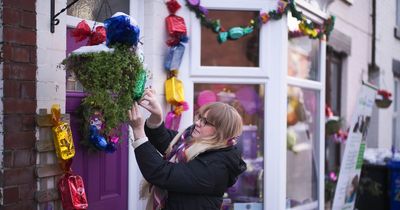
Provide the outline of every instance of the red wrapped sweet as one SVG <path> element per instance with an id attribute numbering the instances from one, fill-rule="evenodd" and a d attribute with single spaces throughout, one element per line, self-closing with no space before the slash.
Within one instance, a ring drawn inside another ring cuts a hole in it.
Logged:
<path id="1" fill-rule="evenodd" d="M 106 41 L 106 31 L 104 27 L 102 26 L 97 26 L 95 30 L 93 31 L 92 32 L 89 26 L 86 22 L 87 21 L 83 20 L 76 27 L 76 28 L 71 31 L 71 35 L 74 37 L 76 42 L 79 42 L 89 38 L 87 45 L 91 46 L 100 44 L 105 41 Z"/>
<path id="2" fill-rule="evenodd" d="M 64 210 L 75 210 L 86 209 L 88 208 L 88 204 L 84 186 L 83 180 L 80 175 L 75 175 L 69 172 L 68 172 L 59 180 L 58 185 L 59 191 L 61 195 L 62 205 Z"/>
<path id="3" fill-rule="evenodd" d="M 185 23 L 184 18 L 174 15 L 169 15 L 166 19 L 166 25 L 168 34 L 173 37 L 177 37 L 186 36 L 187 30 Z"/>
<path id="4" fill-rule="evenodd" d="M 168 0 L 166 3 L 170 14 L 175 14 L 177 10 L 179 10 L 181 7 L 179 3 L 175 0 Z"/>

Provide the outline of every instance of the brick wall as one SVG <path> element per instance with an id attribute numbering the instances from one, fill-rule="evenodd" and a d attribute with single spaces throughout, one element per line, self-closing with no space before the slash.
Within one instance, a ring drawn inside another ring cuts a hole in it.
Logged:
<path id="1" fill-rule="evenodd" d="M 34 171 L 36 160 L 36 155 L 34 149 L 36 138 L 35 116 L 37 104 L 36 99 L 36 74 L 37 70 L 36 39 L 36 0 L 2 0 L 2 28 L 3 44 L 1 47 L 2 63 L 3 95 L 2 99 L 3 105 L 3 129 L 4 133 L 3 138 L 3 160 L 0 186 L 3 191 L 3 198 L 2 209 L 6 210 L 17 209 L 23 209 L 25 210 L 36 209 L 36 204 L 33 197 L 36 186 L 36 181 Z"/>

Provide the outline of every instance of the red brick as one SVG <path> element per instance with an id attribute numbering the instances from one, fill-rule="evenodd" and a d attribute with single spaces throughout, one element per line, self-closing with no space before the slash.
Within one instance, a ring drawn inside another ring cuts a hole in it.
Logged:
<path id="1" fill-rule="evenodd" d="M 13 152 L 11 151 L 4 151 L 3 156 L 3 164 L 4 168 L 9 168 L 13 167 Z"/>
<path id="2" fill-rule="evenodd" d="M 36 8 L 36 4 L 35 6 L 36 0 L 3 0 L 3 6 L 6 7 L 19 8 L 27 11 L 31 11 L 34 12 Z"/>
<path id="3" fill-rule="evenodd" d="M 36 1 L 38 0 L 19 0 L 19 8 L 24 9 L 22 10 L 28 11 L 35 12 L 36 6 Z"/>
<path id="4" fill-rule="evenodd" d="M 25 64 L 21 63 L 17 64 L 13 64 L 5 63 L 3 67 L 4 72 L 3 73 L 3 78 L 6 79 L 12 79 L 25 80 L 36 81 L 36 71 L 37 67 L 35 65 L 29 64 Z"/>
<path id="5" fill-rule="evenodd" d="M 12 115 L 6 114 L 8 115 L 4 115 L 4 131 L 7 132 L 17 132 L 22 130 L 22 120 L 20 115 L 10 114 Z"/>
<path id="6" fill-rule="evenodd" d="M 20 88 L 21 85 L 19 81 L 17 80 L 4 80 L 4 97 L 17 98 L 21 97 L 20 96 L 21 89 Z"/>
<path id="7" fill-rule="evenodd" d="M 12 52 L 12 60 L 16 62 L 30 62 L 30 54 L 31 50 L 27 47 L 13 47 Z"/>
<path id="8" fill-rule="evenodd" d="M 23 168 L 9 169 L 5 169 L 3 173 L 4 182 L 4 186 L 18 185 L 23 184 L 28 184 L 35 183 L 36 181 L 34 170 L 34 166 L 30 166 L 32 167 Z"/>
<path id="9" fill-rule="evenodd" d="M 3 52 L 3 59 L 6 61 L 10 61 L 12 58 L 12 48 L 13 48 L 10 44 L 6 43 L 3 46 L 2 50 Z"/>
<path id="10" fill-rule="evenodd" d="M 3 104 L 4 114 L 19 113 L 35 113 L 36 111 L 36 105 L 37 107 L 36 101 L 28 99 L 20 99 L 8 98 L 4 97 L 3 100 Z"/>
<path id="11" fill-rule="evenodd" d="M 35 99 L 36 97 L 36 82 L 34 81 L 29 81 L 25 82 L 21 82 L 21 85 L 20 90 L 21 90 L 20 94 L 21 98 L 26 98 Z"/>
<path id="12" fill-rule="evenodd" d="M 5 150 L 18 149 L 30 149 L 34 148 L 36 140 L 35 131 L 26 131 L 22 132 L 5 132 L 4 135 L 4 148 Z"/>
<path id="13" fill-rule="evenodd" d="M 35 63 L 36 65 L 37 61 L 37 51 L 36 47 L 31 47 L 30 54 L 30 61 L 31 63 Z"/>
<path id="14" fill-rule="evenodd" d="M 35 130 L 36 126 L 35 115 L 24 115 L 22 118 L 22 129 L 25 131 L 31 130 Z"/>
<path id="15" fill-rule="evenodd" d="M 37 210 L 36 202 L 33 200 L 25 200 L 20 202 L 19 202 L 15 204 L 7 205 L 8 206 L 4 205 L 1 209 L 2 210 Z"/>
<path id="16" fill-rule="evenodd" d="M 16 0 L 3 0 L 3 5 L 4 9 L 6 7 L 19 8 L 19 2 Z"/>
<path id="17" fill-rule="evenodd" d="M 21 185 L 19 186 L 20 198 L 24 198 L 25 200 L 29 200 L 34 199 L 34 194 L 36 190 L 36 185 L 33 183 L 29 183 L 31 184 L 27 184 Z"/>
<path id="18" fill-rule="evenodd" d="M 5 205 L 19 201 L 19 191 L 18 187 L 12 187 L 8 188 L 5 188 L 3 194 L 4 196 L 3 201 L 4 205 Z"/>
<path id="19" fill-rule="evenodd" d="M 5 26 L 3 29 L 3 38 L 4 42 L 15 43 L 34 46 L 36 45 L 36 32 L 33 30 L 18 28 L 14 28 Z"/>
<path id="20" fill-rule="evenodd" d="M 21 26 L 24 27 L 32 29 L 36 29 L 36 14 L 31 12 L 22 12 L 21 17 Z"/>
<path id="21" fill-rule="evenodd" d="M 20 22 L 21 18 L 20 13 L 17 9 L 9 8 L 4 8 L 3 13 L 3 21 L 4 25 L 9 25 L 18 26 Z"/>
<path id="22" fill-rule="evenodd" d="M 34 156 L 35 154 L 32 149 L 28 150 L 18 150 L 14 151 L 14 166 L 15 168 L 31 166 L 31 165 L 35 164 L 35 156 Z"/>

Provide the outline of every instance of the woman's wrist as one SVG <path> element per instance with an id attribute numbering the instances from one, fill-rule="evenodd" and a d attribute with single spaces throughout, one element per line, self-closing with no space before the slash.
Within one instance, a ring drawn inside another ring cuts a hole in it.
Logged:
<path id="1" fill-rule="evenodd" d="M 148 127 L 155 128 L 159 127 L 162 123 L 163 120 L 161 115 L 157 115 L 151 114 L 149 118 L 146 120 L 146 124 Z"/>
<path id="2" fill-rule="evenodd" d="M 146 137 L 145 133 L 143 129 L 137 130 L 133 129 L 133 134 L 135 142 L 137 139 L 138 139 Z"/>

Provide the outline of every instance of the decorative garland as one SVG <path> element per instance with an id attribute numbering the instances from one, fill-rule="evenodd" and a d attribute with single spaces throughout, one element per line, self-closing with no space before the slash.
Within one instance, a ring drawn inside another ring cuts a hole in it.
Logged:
<path id="1" fill-rule="evenodd" d="M 260 28 L 264 24 L 268 23 L 270 19 L 276 20 L 280 20 L 285 13 L 286 15 L 289 10 L 291 12 L 293 17 L 300 21 L 299 26 L 299 31 L 289 32 L 289 37 L 303 36 L 306 35 L 313 39 L 322 39 L 324 34 L 328 38 L 334 26 L 335 17 L 331 16 L 328 20 L 325 21 L 321 28 L 317 28 L 312 21 L 308 20 L 301 12 L 297 10 L 296 5 L 294 0 L 279 0 L 277 8 L 266 13 L 264 12 L 259 14 L 258 18 L 250 19 L 247 26 L 237 26 L 226 29 L 221 25 L 221 21 L 218 19 L 212 19 L 208 17 L 208 9 L 200 5 L 200 0 L 186 0 L 186 5 L 191 11 L 195 13 L 197 18 L 200 19 L 200 23 L 204 26 L 212 30 L 213 32 L 218 34 L 217 39 L 219 43 L 223 43 L 229 40 L 236 40 L 253 32 L 255 28 Z"/>
<path id="2" fill-rule="evenodd" d="M 101 151 L 112 152 L 116 150 L 118 144 L 121 140 L 121 126 L 127 119 L 126 112 L 131 106 L 134 100 L 139 100 L 143 94 L 147 73 L 143 66 L 143 58 L 140 52 L 139 37 L 139 29 L 136 22 L 128 15 L 122 13 L 118 13 L 105 21 L 105 25 L 106 37 L 94 45 L 92 41 L 89 41 L 88 45 L 93 45 L 82 47 L 76 50 L 62 62 L 66 69 L 75 73 L 78 80 L 83 86 L 88 95 L 82 102 L 80 112 L 84 120 L 82 129 L 84 137 L 82 143 L 92 149 Z M 79 25 L 73 32 L 73 36 L 78 37 L 82 35 L 79 31 L 92 36 L 96 34 L 86 30 L 81 30 L 84 24 Z M 107 45 L 101 43 L 106 41 Z"/>
<path id="3" fill-rule="evenodd" d="M 165 121 L 165 126 L 170 129 L 174 130 L 178 130 L 179 128 L 182 113 L 190 108 L 184 98 L 184 93 L 182 81 L 177 78 L 180 65 L 185 51 L 185 47 L 183 43 L 185 43 L 188 41 L 186 24 L 183 18 L 175 14 L 181 7 L 179 3 L 175 0 L 169 0 L 165 2 L 170 15 L 165 18 L 166 22 L 166 26 L 169 37 L 166 43 L 169 47 L 168 52 L 165 59 L 164 66 L 168 73 L 168 78 L 165 83 L 165 93 L 167 102 L 171 104 L 171 111 L 167 113 Z"/>

